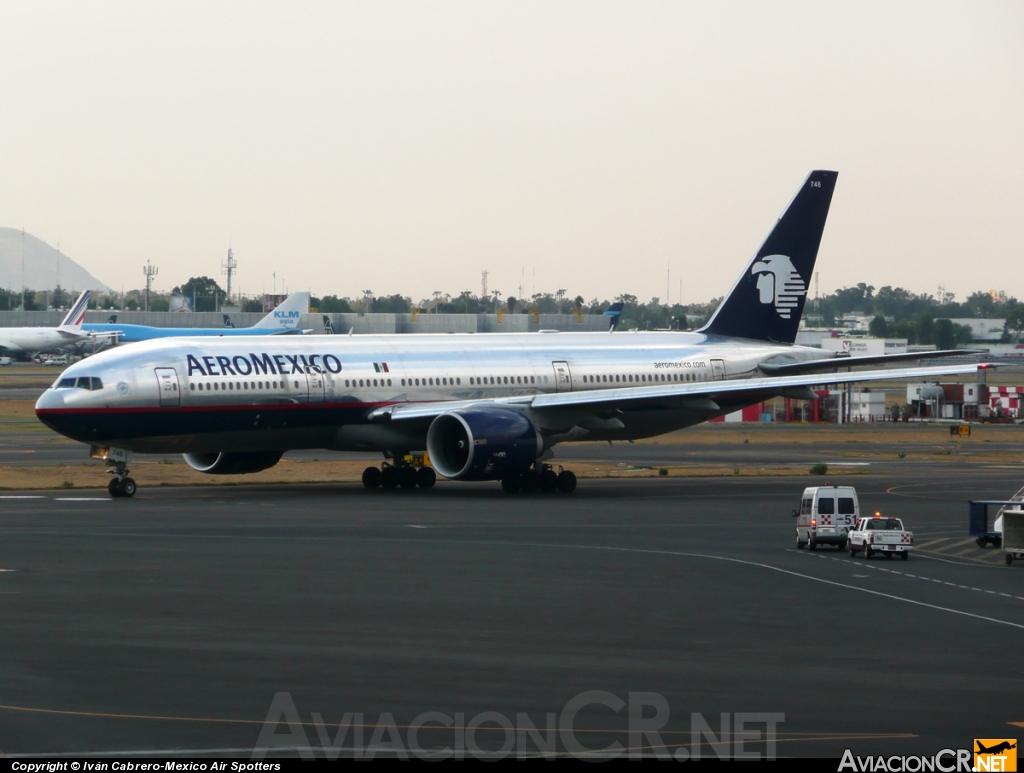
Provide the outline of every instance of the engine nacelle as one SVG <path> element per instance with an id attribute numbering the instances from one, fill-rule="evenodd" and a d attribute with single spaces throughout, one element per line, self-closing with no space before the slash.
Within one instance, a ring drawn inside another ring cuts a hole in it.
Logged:
<path id="1" fill-rule="evenodd" d="M 497 408 L 470 408 L 443 414 L 434 419 L 428 430 L 426 446 L 433 467 L 440 474 L 449 479 L 473 481 L 496 480 L 522 471 L 531 465 L 543 452 L 543 442 L 540 432 L 530 420 L 515 411 Z"/>
<path id="2" fill-rule="evenodd" d="M 192 469 L 209 474 L 242 474 L 258 472 L 273 467 L 281 459 L 283 452 L 271 451 L 273 452 L 220 452 L 183 454 L 184 459 Z"/>

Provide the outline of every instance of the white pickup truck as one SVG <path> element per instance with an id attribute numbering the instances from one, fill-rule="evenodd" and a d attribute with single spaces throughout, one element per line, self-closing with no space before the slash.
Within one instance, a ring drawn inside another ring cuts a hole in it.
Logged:
<path id="1" fill-rule="evenodd" d="M 890 558 L 897 553 L 902 560 L 907 560 L 914 543 L 912 532 L 905 530 L 902 521 L 898 518 L 876 516 L 859 518 L 848 534 L 847 543 L 848 550 L 851 557 L 862 551 L 866 560 L 878 553 Z"/>

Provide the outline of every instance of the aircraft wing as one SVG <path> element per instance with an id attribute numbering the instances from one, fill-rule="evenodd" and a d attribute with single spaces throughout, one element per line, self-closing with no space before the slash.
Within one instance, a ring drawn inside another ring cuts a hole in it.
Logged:
<path id="1" fill-rule="evenodd" d="M 397 404 L 376 409 L 368 416 L 372 420 L 402 420 L 431 418 L 450 411 L 468 407 L 492 407 L 527 408 L 537 411 L 582 408 L 604 411 L 616 408 L 634 409 L 653 404 L 718 412 L 716 398 L 732 396 L 754 402 L 776 396 L 788 396 L 806 400 L 812 397 L 809 387 L 851 383 L 975 374 L 979 368 L 991 368 L 993 365 L 972 363 L 961 365 L 875 370 L 852 373 L 812 374 L 690 383 L 668 383 L 657 385 L 528 395 L 489 399 Z"/>
<path id="2" fill-rule="evenodd" d="M 843 356 L 799 362 L 773 363 L 764 363 L 759 366 L 762 371 L 772 376 L 793 375 L 869 365 L 970 355 L 985 354 L 987 350 L 977 349 L 953 349 L 883 355 L 861 356 Z"/>

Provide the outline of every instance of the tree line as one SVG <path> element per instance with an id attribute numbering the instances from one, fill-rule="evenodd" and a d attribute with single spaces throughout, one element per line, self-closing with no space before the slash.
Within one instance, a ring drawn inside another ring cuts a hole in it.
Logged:
<path id="1" fill-rule="evenodd" d="M 1020 340 L 1024 332 L 1024 305 L 1012 296 L 1004 299 L 982 291 L 972 293 L 961 303 L 950 292 L 938 297 L 928 294 L 916 294 L 899 287 L 884 286 L 879 289 L 865 283 L 860 283 L 808 301 L 803 313 L 807 326 L 835 328 L 846 315 L 857 313 L 870 318 L 869 333 L 876 337 L 907 338 L 911 344 L 931 344 L 945 349 L 971 342 L 970 328 L 949 321 L 958 318 L 1005 319 L 1004 340 Z M 415 302 L 410 296 L 364 294 L 360 297 L 329 295 L 311 297 L 310 308 L 323 313 L 436 313 L 440 314 L 513 313 L 570 314 L 602 314 L 614 301 L 625 304 L 620 319 L 620 329 L 693 329 L 705 324 L 722 299 L 717 297 L 702 303 L 665 305 L 656 296 L 643 303 L 635 295 L 622 294 L 610 299 L 584 299 L 581 295 L 571 296 L 565 288 L 552 292 L 536 293 L 527 298 L 507 297 L 495 290 L 484 298 L 467 290 L 455 295 L 439 292 Z M 194 311 L 213 311 L 223 306 L 226 294 L 215 279 L 195 276 L 171 291 L 194 298 Z M 50 308 L 67 308 L 78 295 L 58 287 L 48 292 L 25 291 L 24 310 L 44 310 L 48 301 Z M 144 306 L 144 290 L 132 290 L 123 297 L 116 293 L 90 298 L 89 309 L 138 309 Z M 22 292 L 0 288 L 0 310 L 22 309 Z M 150 310 L 168 311 L 169 295 L 151 294 Z M 263 311 L 262 299 L 243 299 L 242 311 Z"/>

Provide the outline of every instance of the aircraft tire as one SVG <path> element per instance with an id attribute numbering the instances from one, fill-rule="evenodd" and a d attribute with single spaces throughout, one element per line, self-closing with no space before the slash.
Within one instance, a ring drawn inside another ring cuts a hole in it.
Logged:
<path id="1" fill-rule="evenodd" d="M 416 469 L 411 466 L 403 466 L 398 469 L 400 487 L 404 489 L 412 489 L 416 487 L 418 478 Z"/>
<path id="2" fill-rule="evenodd" d="M 381 470 L 376 467 L 367 467 L 362 474 L 362 483 L 366 489 L 375 489 L 379 487 L 381 483 Z"/>
<path id="3" fill-rule="evenodd" d="M 417 484 L 420 488 L 429 489 L 435 485 L 437 476 L 434 470 L 429 467 L 421 467 L 417 472 Z"/>
<path id="4" fill-rule="evenodd" d="M 557 491 L 558 487 L 558 474 L 552 470 L 546 469 L 540 474 L 540 488 L 543 493 L 553 493 Z"/>
<path id="5" fill-rule="evenodd" d="M 522 474 L 521 483 L 521 488 L 523 492 L 528 494 L 537 492 L 540 487 L 540 477 L 533 469 L 529 469 Z"/>
<path id="6" fill-rule="evenodd" d="M 380 473 L 380 485 L 383 489 L 392 490 L 396 489 L 399 484 L 399 471 L 393 467 L 389 466 L 382 469 Z"/>
<path id="7" fill-rule="evenodd" d="M 137 490 L 137 485 L 133 478 L 127 477 L 120 481 L 119 489 L 121 496 L 129 498 L 134 496 Z"/>
<path id="8" fill-rule="evenodd" d="M 112 477 L 109 482 L 107 488 L 111 497 L 118 498 L 122 496 L 120 489 L 120 481 L 117 477 Z"/>
<path id="9" fill-rule="evenodd" d="M 509 494 L 514 494 L 519 492 L 522 486 L 520 478 L 516 476 L 509 476 L 501 480 L 502 490 Z"/>
<path id="10" fill-rule="evenodd" d="M 577 479 L 574 473 L 568 470 L 564 470 L 557 475 L 557 486 L 559 491 L 563 493 L 571 493 L 577 488 Z"/>

